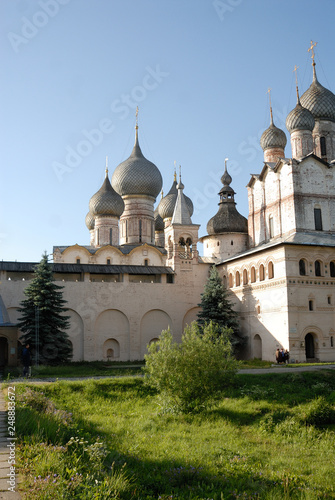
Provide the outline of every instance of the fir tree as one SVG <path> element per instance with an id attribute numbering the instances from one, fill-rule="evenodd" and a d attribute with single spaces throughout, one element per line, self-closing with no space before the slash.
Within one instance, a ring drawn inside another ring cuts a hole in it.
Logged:
<path id="1" fill-rule="evenodd" d="M 20 340 L 25 344 L 29 343 L 34 357 L 39 363 L 53 365 L 69 361 L 72 356 L 72 347 L 68 335 L 65 331 L 70 327 L 69 321 L 70 317 L 63 314 L 67 311 L 64 306 L 66 302 L 62 297 L 62 287 L 54 283 L 52 268 L 45 253 L 42 257 L 41 262 L 35 267 L 33 280 L 25 290 L 24 293 L 27 298 L 21 302 L 21 306 L 19 310 L 21 314 L 19 319 L 18 326 L 23 334 Z"/>
<path id="2" fill-rule="evenodd" d="M 219 275 L 216 267 L 212 266 L 209 277 L 206 283 L 204 292 L 201 296 L 201 303 L 197 305 L 202 309 L 198 314 L 198 323 L 202 328 L 211 322 L 217 325 L 222 329 L 227 328 L 231 329 L 231 343 L 235 349 L 242 347 L 245 343 L 245 339 L 239 332 L 239 325 L 236 311 L 233 310 L 232 305 L 227 296 L 228 295 L 226 290 Z"/>

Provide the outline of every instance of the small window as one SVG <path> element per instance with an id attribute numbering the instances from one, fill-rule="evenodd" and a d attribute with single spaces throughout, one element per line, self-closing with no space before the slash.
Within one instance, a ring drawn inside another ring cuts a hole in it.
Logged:
<path id="1" fill-rule="evenodd" d="M 256 274 L 255 267 L 252 267 L 251 270 L 251 281 L 252 283 L 256 282 Z"/>
<path id="2" fill-rule="evenodd" d="M 112 227 L 111 229 L 110 227 L 110 245 L 112 245 L 113 231 Z"/>
<path id="3" fill-rule="evenodd" d="M 240 286 L 240 274 L 238 270 L 236 273 L 235 280 L 236 286 Z"/>
<path id="4" fill-rule="evenodd" d="M 314 309 L 314 305 L 313 300 L 309 300 L 309 311 L 313 311 Z"/>
<path id="5" fill-rule="evenodd" d="M 234 244 L 232 239 L 231 241 L 231 245 L 233 245 Z"/>
<path id="6" fill-rule="evenodd" d="M 324 137 L 320 137 L 320 142 L 321 156 L 325 156 L 327 155 L 326 148 L 326 138 Z"/>
<path id="7" fill-rule="evenodd" d="M 144 265 L 147 266 L 149 265 L 149 263 L 148 259 L 145 259 L 144 261 Z"/>
<path id="8" fill-rule="evenodd" d="M 229 287 L 231 288 L 233 285 L 233 277 L 231 273 L 229 275 Z"/>
<path id="9" fill-rule="evenodd" d="M 330 264 L 330 275 L 331 277 L 335 277 L 335 262 L 333 261 L 331 261 Z"/>
<path id="10" fill-rule="evenodd" d="M 139 242 L 142 242 L 142 220 L 139 220 Z"/>
<path id="11" fill-rule="evenodd" d="M 331 305 L 332 302 L 331 297 L 332 296 L 328 296 L 327 299 L 328 304 Z"/>
<path id="12" fill-rule="evenodd" d="M 107 259 L 107 265 L 110 265 L 111 263 L 111 259 Z"/>
<path id="13" fill-rule="evenodd" d="M 247 285 L 248 283 L 248 274 L 246 269 L 244 269 L 243 274 L 243 285 Z"/>
<path id="14" fill-rule="evenodd" d="M 174 275 L 172 274 L 168 274 L 166 278 L 166 282 L 170 284 L 174 283 Z"/>
<path id="15" fill-rule="evenodd" d="M 257 311 L 257 314 L 260 314 L 261 308 L 260 310 L 260 305 L 257 305 L 257 309 L 256 307 Z"/>
<path id="16" fill-rule="evenodd" d="M 317 260 L 316 262 L 315 260 L 315 276 L 317 276 L 321 277 L 321 261 Z"/>
<path id="17" fill-rule="evenodd" d="M 261 264 L 259 270 L 259 277 L 260 281 L 263 281 L 265 278 L 264 266 L 265 265 Z"/>
<path id="18" fill-rule="evenodd" d="M 273 238 L 274 236 L 274 225 L 273 218 L 271 215 L 269 218 L 269 234 L 270 238 Z"/>
<path id="19" fill-rule="evenodd" d="M 306 263 L 304 259 L 300 259 L 302 260 L 299 260 L 299 274 L 303 276 L 307 275 L 306 274 Z"/>
<path id="20" fill-rule="evenodd" d="M 268 265 L 268 277 L 269 279 L 273 279 L 274 277 L 274 266 L 273 262 L 270 261 Z"/>
<path id="21" fill-rule="evenodd" d="M 334 347 L 334 340 L 332 335 L 330 338 L 330 343 L 331 347 Z"/>
<path id="22" fill-rule="evenodd" d="M 76 264 L 80 264 L 80 258 L 77 258 L 76 260 Z"/>
<path id="23" fill-rule="evenodd" d="M 315 230 L 320 231 L 322 231 L 322 216 L 321 209 L 319 208 L 314 208 L 314 214 Z"/>
<path id="24" fill-rule="evenodd" d="M 217 243 L 217 246 L 221 245 L 220 244 L 219 240 Z"/>

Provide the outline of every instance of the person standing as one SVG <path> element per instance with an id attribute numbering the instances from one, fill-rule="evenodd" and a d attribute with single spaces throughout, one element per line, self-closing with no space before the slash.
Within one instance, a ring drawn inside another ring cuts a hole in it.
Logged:
<path id="1" fill-rule="evenodd" d="M 22 360 L 24 368 L 23 369 L 23 375 L 24 377 L 28 377 L 29 375 L 30 366 L 31 362 L 30 347 L 29 343 L 27 343 L 22 352 Z"/>

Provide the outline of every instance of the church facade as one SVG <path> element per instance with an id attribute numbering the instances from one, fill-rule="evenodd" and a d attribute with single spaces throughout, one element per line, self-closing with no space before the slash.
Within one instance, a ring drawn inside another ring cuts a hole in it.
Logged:
<path id="1" fill-rule="evenodd" d="M 292 158 L 285 157 L 286 134 L 275 126 L 270 102 L 270 125 L 260 138 L 264 154 L 264 164 L 258 173 L 252 175 L 248 185 L 249 215 L 247 220 L 237 210 L 227 164 L 221 179 L 223 186 L 219 194 L 219 209 L 207 224 L 207 235 L 200 239 L 204 249 L 202 258 L 197 249 L 199 225 L 192 222 L 193 204 L 184 192 L 181 176 L 175 174 L 170 191 L 154 206 L 162 187 L 162 178 L 158 168 L 142 155 L 136 124 L 135 144 L 130 156 L 115 169 L 110 180 L 107 166 L 105 179 L 100 189 L 90 200 L 86 223 L 89 233 L 89 245 L 54 246 L 53 267 L 55 280 L 63 285 L 71 319 L 71 327 L 68 333 L 73 346 L 74 360 L 143 360 L 149 343 L 157 339 L 163 329 L 170 328 L 176 340 L 180 340 L 184 327 L 197 318 L 198 307 L 211 265 L 216 265 L 239 315 L 241 332 L 248 339 L 243 357 L 274 360 L 277 347 L 289 350 L 291 360 L 300 361 L 310 360 L 335 361 L 335 95 L 318 82 L 313 57 L 313 82 L 300 99 L 297 88 L 297 105 L 288 115 L 286 123 L 291 139 Z M 18 318 L 18 308 L 33 272 L 33 263 L 0 262 L 1 284 L 0 342 L 7 351 L 0 363 L 15 364 L 14 326 Z"/>

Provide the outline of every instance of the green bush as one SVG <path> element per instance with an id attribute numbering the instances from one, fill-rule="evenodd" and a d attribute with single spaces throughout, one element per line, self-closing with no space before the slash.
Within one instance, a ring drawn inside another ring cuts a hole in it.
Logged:
<path id="1" fill-rule="evenodd" d="M 145 374 L 145 383 L 158 390 L 161 395 L 164 405 L 186 412 L 202 408 L 212 399 L 219 396 L 222 392 L 232 381 L 237 371 L 238 363 L 232 355 L 232 348 L 229 338 L 231 331 L 211 323 L 202 330 L 194 321 L 191 326 L 186 327 L 180 344 L 174 341 L 170 330 L 163 331 L 158 341 L 148 346 L 149 354 L 145 355 L 146 364 L 144 368 Z"/>

